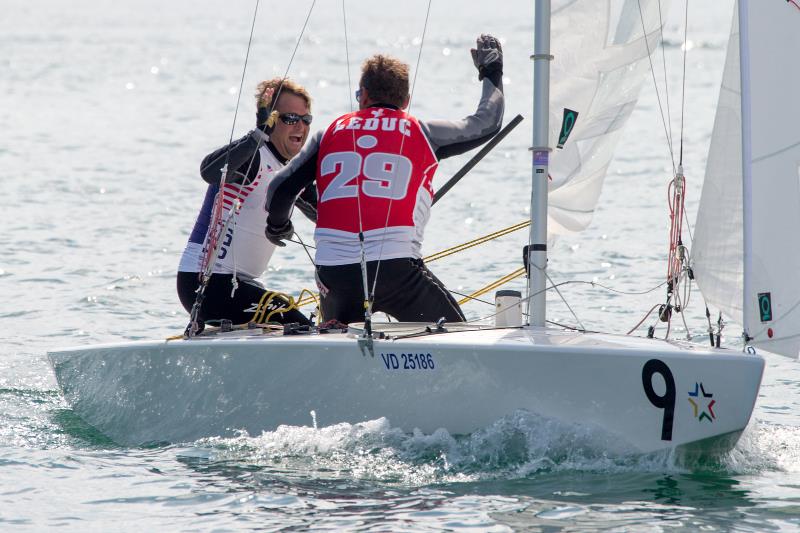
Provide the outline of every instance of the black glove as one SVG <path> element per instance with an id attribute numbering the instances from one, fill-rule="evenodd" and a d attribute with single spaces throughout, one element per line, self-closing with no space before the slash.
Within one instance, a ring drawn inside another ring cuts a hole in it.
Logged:
<path id="1" fill-rule="evenodd" d="M 269 129 L 271 129 L 267 126 L 267 122 L 270 113 L 268 108 L 264 107 L 258 107 L 257 112 L 257 117 L 256 128 L 260 130 L 265 133 L 269 133 Z"/>
<path id="2" fill-rule="evenodd" d="M 483 80 L 487 76 L 496 72 L 502 74 L 503 66 L 503 57 L 501 44 L 497 39 L 490 35 L 482 35 L 476 40 L 477 48 L 469 50 L 472 56 L 473 62 L 479 73 L 479 80 Z"/>
<path id="3" fill-rule="evenodd" d="M 284 239 L 288 240 L 294 233 L 294 229 L 291 220 L 287 220 L 283 226 L 277 227 L 270 223 L 268 218 L 265 231 L 265 235 L 269 241 L 277 246 L 283 247 L 285 246 Z"/>

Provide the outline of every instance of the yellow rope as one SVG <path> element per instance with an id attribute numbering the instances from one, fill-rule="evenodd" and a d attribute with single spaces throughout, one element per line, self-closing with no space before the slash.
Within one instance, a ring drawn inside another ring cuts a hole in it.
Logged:
<path id="1" fill-rule="evenodd" d="M 257 323 L 264 323 L 268 322 L 276 314 L 298 309 L 293 297 L 285 293 L 273 292 L 266 292 L 262 297 L 253 318 L 252 318 L 250 322 Z M 282 298 L 288 302 L 285 306 L 277 308 L 271 311 L 267 308 L 274 298 Z"/>
<path id="2" fill-rule="evenodd" d="M 303 288 L 298 296 L 298 300 L 296 304 L 298 308 L 313 302 L 316 304 L 318 320 L 318 324 L 323 322 L 322 312 L 320 303 L 317 294 L 312 291 L 308 289 Z M 303 295 L 307 293 L 309 296 L 303 300 Z"/>
<path id="3" fill-rule="evenodd" d="M 313 302 L 319 305 L 318 295 L 312 291 L 306 288 L 303 288 L 298 296 L 297 307 L 301 307 L 309 303 Z M 303 299 L 303 294 L 308 294 L 307 298 Z"/>
<path id="4" fill-rule="evenodd" d="M 525 267 L 521 267 L 514 271 L 471 294 L 467 296 L 458 302 L 459 305 L 462 305 L 470 300 L 475 299 L 492 290 L 524 274 L 525 272 Z"/>
<path id="5" fill-rule="evenodd" d="M 308 297 L 297 300 L 297 306 L 302 307 L 311 303 L 315 303 L 319 306 L 318 294 L 312 292 L 307 289 L 305 289 L 301 292 L 301 296 L 305 292 L 309 293 Z"/>
<path id="6" fill-rule="evenodd" d="M 483 243 L 508 234 L 531 225 L 529 220 L 528 220 L 500 230 L 490 234 L 444 250 L 433 254 L 422 259 L 427 263 L 428 263 L 453 254 L 465 250 Z"/>
<path id="7" fill-rule="evenodd" d="M 249 322 L 256 323 L 263 323 L 263 319 L 265 314 L 267 310 L 267 307 L 276 294 L 271 291 L 266 291 L 261 297 L 255 311 L 253 316 Z"/>
<path id="8" fill-rule="evenodd" d="M 527 220 L 489 234 L 438 252 L 424 258 L 423 260 L 428 263 L 473 247 L 486 242 L 503 236 L 518 230 L 529 226 L 531 221 Z M 304 289 L 296 303 L 297 309 L 313 302 L 321 309 L 319 305 L 318 295 L 306 289 Z M 479 296 L 508 281 L 520 275 L 518 269 L 510 279 L 503 278 L 479 291 L 459 302 L 460 305 L 469 300 Z M 309 296 L 303 300 L 302 296 L 304 292 L 308 292 Z"/>
<path id="9" fill-rule="evenodd" d="M 301 307 L 313 302 L 319 307 L 318 297 L 314 292 L 304 287 L 299 294 L 297 300 L 293 297 L 285 293 L 273 292 L 267 292 L 262 296 L 255 313 L 250 322 L 255 323 L 263 323 L 267 322 L 276 314 L 298 309 Z M 269 304 L 276 297 L 282 298 L 288 302 L 287 306 L 277 308 L 267 313 Z M 303 298 L 304 294 L 308 294 L 307 298 Z"/>

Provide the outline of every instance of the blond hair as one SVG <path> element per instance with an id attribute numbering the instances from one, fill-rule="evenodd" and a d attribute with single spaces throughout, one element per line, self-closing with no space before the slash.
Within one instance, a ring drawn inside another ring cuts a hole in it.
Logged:
<path id="1" fill-rule="evenodd" d="M 362 66 L 362 73 L 359 85 L 368 91 L 370 100 L 377 103 L 386 103 L 400 108 L 404 107 L 409 95 L 409 68 L 407 64 L 393 57 L 377 54 L 367 59 Z"/>
<path id="2" fill-rule="evenodd" d="M 263 81 L 257 85 L 255 95 L 257 107 L 265 107 L 271 110 L 275 104 L 274 100 L 279 94 L 288 93 L 293 94 L 303 99 L 310 111 L 312 102 L 311 96 L 303 86 L 287 78 L 276 77 L 272 79 Z M 271 99 L 266 100 L 265 95 L 268 89 L 275 89 Z"/>

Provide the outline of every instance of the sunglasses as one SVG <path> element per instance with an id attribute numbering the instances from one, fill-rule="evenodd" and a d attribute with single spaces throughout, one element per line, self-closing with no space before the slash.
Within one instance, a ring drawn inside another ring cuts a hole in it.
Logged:
<path id="1" fill-rule="evenodd" d="M 294 113 L 283 113 L 278 116 L 284 124 L 289 125 L 293 125 L 297 123 L 302 120 L 305 125 L 309 125 L 312 123 L 313 117 L 311 114 L 301 115 Z"/>
<path id="2" fill-rule="evenodd" d="M 355 91 L 355 99 L 360 102 L 360 97 L 362 93 L 362 92 L 361 88 L 360 88 Z"/>

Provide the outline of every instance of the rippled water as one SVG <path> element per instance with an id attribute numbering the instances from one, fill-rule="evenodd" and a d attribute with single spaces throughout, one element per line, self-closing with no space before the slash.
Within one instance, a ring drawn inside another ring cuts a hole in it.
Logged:
<path id="1" fill-rule="evenodd" d="M 666 455 L 640 457 L 608 456 L 589 433 L 520 413 L 468 436 L 407 434 L 386 420 L 324 428 L 286 427 L 265 434 L 148 448 L 120 448 L 82 422 L 62 400 L 44 353 L 52 347 L 105 341 L 161 337 L 181 331 L 187 321 L 174 293 L 174 270 L 205 190 L 196 170 L 203 155 L 228 140 L 254 3 L 250 2 L 115 2 L 6 0 L 0 24 L 0 173 L 3 182 L 0 281 L 0 530 L 217 531 L 294 528 L 424 531 L 456 530 L 507 531 L 791 530 L 800 528 L 800 371 L 796 362 L 770 356 L 753 421 L 737 447 L 725 456 L 697 463 Z M 478 96 L 467 48 L 479 32 L 492 31 L 505 39 L 507 118 L 521 112 L 527 120 L 434 209 L 424 251 L 435 251 L 526 219 L 529 190 L 531 5 L 517 0 L 491 6 L 480 2 L 434 1 L 412 108 L 422 118 L 468 114 Z M 621 291 L 643 291 L 659 284 L 664 274 L 668 223 L 666 193 L 670 166 L 654 89 L 648 84 L 614 162 L 593 225 L 584 233 L 558 241 L 551 258 L 551 275 L 557 280 L 594 280 Z M 689 211 L 696 209 L 730 18 L 731 1 L 690 5 L 684 161 L 689 183 Z M 349 109 L 351 96 L 342 44 L 341 3 L 319 2 L 289 73 L 312 90 L 318 125 Z M 347 2 L 352 76 L 363 58 L 380 49 L 415 64 L 427 3 Z M 310 2 L 287 4 L 261 2 L 236 134 L 251 128 L 250 92 L 260 78 L 283 74 Z M 625 332 L 664 296 L 659 292 L 633 297 L 573 284 L 562 291 L 586 327 Z M 432 265 L 448 286 L 467 293 L 518 267 L 522 234 Z M 314 282 L 303 250 L 291 247 L 276 254 L 268 274 L 271 285 L 296 292 Z M 671 14 L 666 49 L 674 132 L 679 129 L 681 13 Z M 555 320 L 574 321 L 564 305 L 552 298 L 551 311 Z M 693 335 L 703 335 L 702 305 L 695 308 L 690 325 Z M 438 183 L 464 163 L 463 159 L 442 164 Z M 465 307 L 471 318 L 488 312 L 477 304 Z M 300 221 L 299 229 L 308 241 L 312 228 Z"/>

